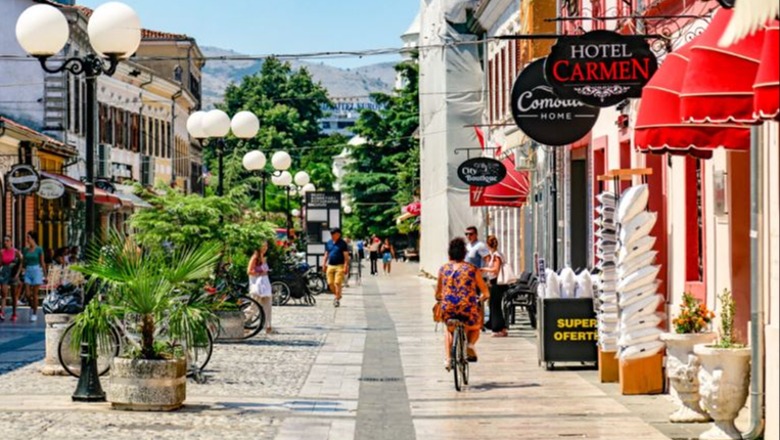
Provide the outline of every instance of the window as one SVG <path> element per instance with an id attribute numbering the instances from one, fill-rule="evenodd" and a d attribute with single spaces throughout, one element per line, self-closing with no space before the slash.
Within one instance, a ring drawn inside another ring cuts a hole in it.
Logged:
<path id="1" fill-rule="evenodd" d="M 175 81 L 181 83 L 182 81 L 182 75 L 183 69 L 179 66 L 177 65 L 174 70 L 173 74 L 174 78 Z"/>

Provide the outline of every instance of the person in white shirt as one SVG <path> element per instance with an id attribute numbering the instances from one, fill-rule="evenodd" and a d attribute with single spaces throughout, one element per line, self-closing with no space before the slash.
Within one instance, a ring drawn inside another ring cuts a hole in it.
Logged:
<path id="1" fill-rule="evenodd" d="M 469 226 L 465 232 L 467 244 L 467 253 L 465 261 L 472 264 L 478 268 L 482 268 L 484 264 L 484 259 L 489 255 L 489 251 L 486 245 L 478 239 L 477 227 Z"/>

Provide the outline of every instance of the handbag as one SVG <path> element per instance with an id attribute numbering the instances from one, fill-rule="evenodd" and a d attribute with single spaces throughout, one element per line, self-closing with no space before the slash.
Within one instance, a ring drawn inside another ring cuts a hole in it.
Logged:
<path id="1" fill-rule="evenodd" d="M 437 323 L 442 322 L 443 322 L 443 312 L 441 304 L 441 302 L 436 302 L 433 307 L 432 309 L 433 321 Z"/>
<path id="2" fill-rule="evenodd" d="M 511 266 L 506 263 L 505 259 L 502 258 L 502 265 L 497 279 L 497 283 L 503 285 L 510 284 L 518 279 L 517 278 Z"/>

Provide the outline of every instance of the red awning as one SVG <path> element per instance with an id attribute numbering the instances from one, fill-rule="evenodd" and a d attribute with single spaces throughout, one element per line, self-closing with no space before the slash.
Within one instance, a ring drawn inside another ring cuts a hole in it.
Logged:
<path id="1" fill-rule="evenodd" d="M 750 129 L 745 125 L 733 123 L 726 124 L 704 123 L 683 123 L 681 116 L 680 95 L 689 61 L 692 47 L 698 43 L 700 36 L 667 56 L 662 65 L 644 88 L 635 126 L 635 143 L 637 150 L 643 152 L 681 154 L 704 158 L 711 157 L 713 149 L 720 147 L 735 150 L 748 150 L 750 145 Z"/>
<path id="2" fill-rule="evenodd" d="M 738 41 L 726 48 L 719 47 L 718 43 L 733 14 L 732 9 L 719 9 L 714 14 L 712 21 L 691 47 L 688 66 L 685 72 L 680 98 L 682 121 L 705 123 L 709 122 L 722 123 L 730 122 L 755 123 L 756 119 L 753 115 L 753 85 L 759 65 L 764 37 L 765 33 L 763 29 Z"/>
<path id="3" fill-rule="evenodd" d="M 505 178 L 497 184 L 486 187 L 470 187 L 470 206 L 505 206 L 520 207 L 524 205 L 527 199 L 530 189 L 530 185 L 528 172 L 515 171 L 514 154 L 504 157 L 502 161 L 507 170 L 507 174 Z"/>
<path id="4" fill-rule="evenodd" d="M 753 106 L 754 116 L 759 119 L 769 120 L 771 119 L 780 120 L 780 61 L 779 57 L 780 49 L 780 22 L 776 19 L 766 26 L 760 64 L 755 79 L 753 86 L 754 95 L 753 100 Z"/>
<path id="5" fill-rule="evenodd" d="M 45 172 L 40 172 L 41 176 L 59 181 L 61 183 L 67 188 L 79 194 L 80 200 L 85 200 L 85 194 L 86 188 L 83 182 L 60 174 Z M 123 202 L 120 198 L 101 189 L 95 188 L 95 203 L 116 206 L 121 206 Z"/>

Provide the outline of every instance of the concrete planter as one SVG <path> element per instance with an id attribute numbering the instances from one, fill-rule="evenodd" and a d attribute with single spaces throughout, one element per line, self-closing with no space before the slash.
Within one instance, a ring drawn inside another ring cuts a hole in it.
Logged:
<path id="1" fill-rule="evenodd" d="M 674 423 L 702 423 L 712 421 L 710 417 L 702 408 L 700 402 L 698 373 L 700 368 L 700 362 L 693 350 L 695 345 L 712 343 L 716 338 L 716 333 L 697 333 L 689 334 L 663 333 L 660 339 L 666 343 L 668 356 L 667 363 L 667 373 L 673 388 L 676 392 L 679 409 L 670 415 L 669 420 Z"/>
<path id="2" fill-rule="evenodd" d="M 219 341 L 241 340 L 244 336 L 244 321 L 245 317 L 243 312 L 239 310 L 234 311 L 222 311 L 214 312 L 219 319 L 220 328 L 216 340 Z"/>
<path id="3" fill-rule="evenodd" d="M 169 411 L 178 409 L 182 406 L 186 396 L 186 359 L 166 360 L 146 360 L 121 358 L 117 357 L 113 359 L 106 395 L 107 399 L 111 404 L 112 409 L 139 411 Z"/>
<path id="4" fill-rule="evenodd" d="M 45 355 L 44 364 L 40 372 L 45 375 L 67 375 L 68 373 L 62 368 L 59 357 L 58 348 L 63 334 L 73 319 L 76 315 L 68 314 L 45 314 Z"/>
<path id="5" fill-rule="evenodd" d="M 694 346 L 694 353 L 699 357 L 701 364 L 698 376 L 700 384 L 701 405 L 713 419 L 713 427 L 700 436 L 701 440 L 742 439 L 741 434 L 734 425 L 734 421 L 746 403 L 749 387 L 751 352 L 750 348 L 736 348 L 724 349 L 702 344 Z"/>

